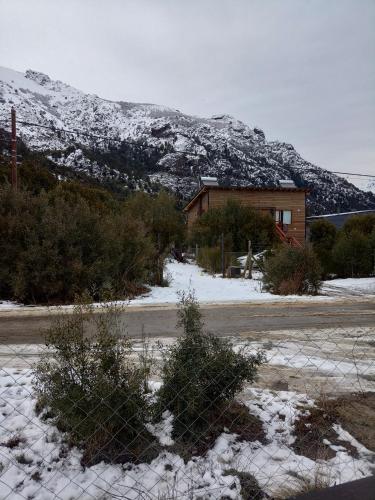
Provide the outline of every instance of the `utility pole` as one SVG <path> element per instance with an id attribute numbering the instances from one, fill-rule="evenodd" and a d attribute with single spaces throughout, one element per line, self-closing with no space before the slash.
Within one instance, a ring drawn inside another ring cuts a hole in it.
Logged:
<path id="1" fill-rule="evenodd" d="M 12 187 L 16 192 L 17 188 L 17 150 L 16 127 L 16 112 L 14 106 L 11 109 L 11 183 Z"/>

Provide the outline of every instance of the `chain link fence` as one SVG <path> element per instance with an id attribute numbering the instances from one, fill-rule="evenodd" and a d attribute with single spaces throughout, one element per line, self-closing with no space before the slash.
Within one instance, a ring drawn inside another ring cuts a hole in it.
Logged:
<path id="1" fill-rule="evenodd" d="M 88 311 L 79 307 L 74 313 L 63 313 L 56 318 L 48 335 L 48 344 L 2 344 L 0 355 L 0 499 L 7 499 L 246 499 L 291 498 L 298 494 L 369 476 L 375 472 L 375 328 L 369 327 L 308 328 L 288 331 L 250 332 L 246 335 L 219 338 L 204 330 L 199 312 L 187 300 L 180 311 L 180 319 L 175 338 L 152 338 L 128 339 L 124 328 L 123 311 Z"/>

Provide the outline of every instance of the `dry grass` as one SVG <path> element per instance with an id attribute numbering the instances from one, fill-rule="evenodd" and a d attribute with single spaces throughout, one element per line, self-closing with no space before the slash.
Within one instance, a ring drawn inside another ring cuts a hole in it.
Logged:
<path id="1" fill-rule="evenodd" d="M 285 279 L 280 283 L 278 293 L 281 295 L 295 295 L 301 293 L 302 284 L 304 280 L 304 273 L 297 272 L 287 279 Z"/>
<path id="2" fill-rule="evenodd" d="M 291 500 L 300 495 L 328 488 L 331 486 L 331 472 L 328 466 L 318 465 L 315 469 L 312 476 L 295 476 L 293 473 L 293 478 L 285 485 L 278 489 L 276 493 L 272 497 L 273 500 Z"/>
<path id="3" fill-rule="evenodd" d="M 344 395 L 337 399 L 336 411 L 338 423 L 356 439 L 368 449 L 375 452 L 375 392 Z"/>
<path id="4" fill-rule="evenodd" d="M 375 451 L 375 393 L 358 393 L 343 395 L 334 399 L 321 396 L 316 406 L 307 410 L 295 423 L 295 434 L 296 438 L 293 448 L 295 452 L 314 460 L 321 459 L 323 454 L 328 459 L 333 458 L 337 453 L 322 441 L 327 440 L 333 444 L 343 446 L 351 456 L 357 457 L 358 453 L 356 448 L 348 442 L 341 439 L 333 428 L 333 424 L 339 424 L 358 441 L 371 451 Z"/>
<path id="5" fill-rule="evenodd" d="M 259 485 L 255 477 L 248 473 L 244 472 L 240 472 L 233 469 L 228 469 L 225 473 L 225 475 L 230 475 L 238 477 L 241 487 L 241 496 L 242 500 L 261 500 L 269 498 L 262 490 Z"/>
<path id="6" fill-rule="evenodd" d="M 295 440 L 292 447 L 297 454 L 305 456 L 313 460 L 329 459 L 333 458 L 337 453 L 324 443 L 324 440 L 328 440 L 331 442 L 337 441 L 338 437 L 332 426 L 336 421 L 336 415 L 331 412 L 327 412 L 321 406 L 308 409 L 305 414 L 301 415 L 299 419 L 296 420 L 294 428 Z"/>

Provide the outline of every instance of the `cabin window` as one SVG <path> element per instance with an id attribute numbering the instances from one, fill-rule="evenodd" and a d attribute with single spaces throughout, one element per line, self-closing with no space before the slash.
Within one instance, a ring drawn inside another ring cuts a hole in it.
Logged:
<path id="1" fill-rule="evenodd" d="M 291 224 L 291 216 L 292 214 L 290 210 L 284 210 L 283 213 L 283 224 L 287 224 L 287 225 Z"/>
<path id="2" fill-rule="evenodd" d="M 275 218 L 276 222 L 284 225 L 289 225 L 291 224 L 292 214 L 291 210 L 276 210 L 275 213 Z"/>

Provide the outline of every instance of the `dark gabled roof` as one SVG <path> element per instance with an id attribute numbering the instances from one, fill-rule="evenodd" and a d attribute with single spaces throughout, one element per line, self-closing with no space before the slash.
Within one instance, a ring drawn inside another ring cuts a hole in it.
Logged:
<path id="1" fill-rule="evenodd" d="M 259 191 L 290 192 L 302 192 L 309 193 L 309 189 L 305 188 L 292 187 L 268 186 L 269 187 L 259 186 L 202 186 L 200 190 L 196 194 L 187 204 L 183 209 L 183 211 L 188 211 L 191 206 L 195 204 L 196 200 L 204 193 L 210 190 L 217 190 L 240 191 Z"/>

